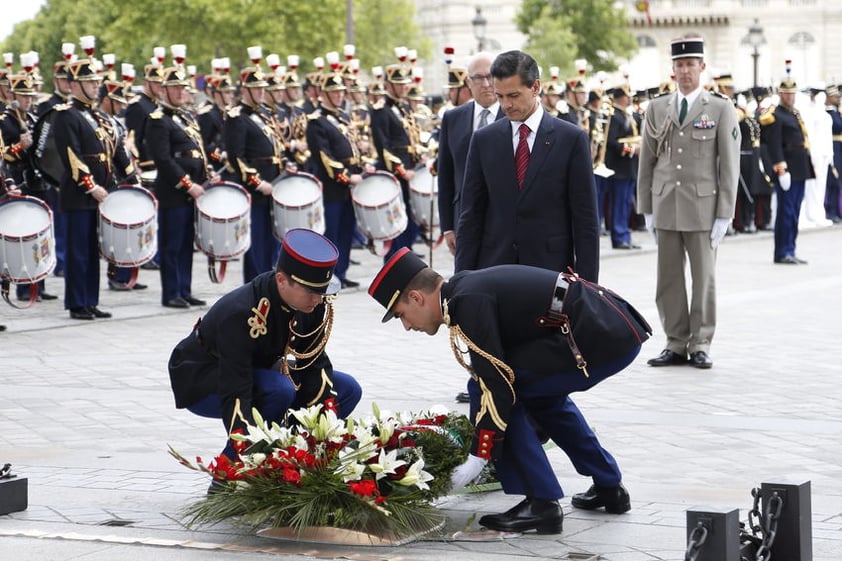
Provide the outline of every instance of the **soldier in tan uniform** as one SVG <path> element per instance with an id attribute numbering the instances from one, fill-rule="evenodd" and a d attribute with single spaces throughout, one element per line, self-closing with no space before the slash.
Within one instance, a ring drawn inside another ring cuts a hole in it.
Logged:
<path id="1" fill-rule="evenodd" d="M 698 368 L 710 368 L 713 364 L 708 354 L 716 323 L 715 271 L 716 249 L 723 238 L 734 215 L 739 169 L 740 134 L 734 107 L 727 98 L 704 90 L 700 84 L 700 75 L 704 70 L 703 39 L 699 37 L 684 37 L 671 42 L 673 68 L 678 86 L 677 91 L 653 99 L 648 106 L 643 126 L 638 183 L 638 207 L 658 245 L 656 303 L 667 340 L 666 347 L 659 356 L 648 361 L 651 366 L 690 364 Z M 689 260 L 692 281 L 692 293 L 689 309 L 683 264 Z"/>

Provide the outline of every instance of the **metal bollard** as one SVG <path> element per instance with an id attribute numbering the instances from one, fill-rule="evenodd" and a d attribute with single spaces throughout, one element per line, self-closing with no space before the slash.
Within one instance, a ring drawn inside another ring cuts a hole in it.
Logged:
<path id="1" fill-rule="evenodd" d="M 771 548 L 771 559 L 791 561 L 812 561 L 811 485 L 809 481 L 799 484 L 773 483 L 761 483 L 761 500 L 763 512 L 767 511 L 770 500 L 776 493 L 782 500 L 782 507 L 777 522 L 777 532 Z"/>
<path id="2" fill-rule="evenodd" d="M 707 510 L 708 511 L 687 510 L 686 526 L 688 542 L 700 526 L 707 531 L 703 545 L 696 550 L 695 556 L 691 558 L 697 561 L 740 561 L 740 546 L 739 509 L 725 511 Z"/>

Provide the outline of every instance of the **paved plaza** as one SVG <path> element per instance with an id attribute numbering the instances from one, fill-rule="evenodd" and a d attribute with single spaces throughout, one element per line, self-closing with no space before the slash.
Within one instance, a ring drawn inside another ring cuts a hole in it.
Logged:
<path id="1" fill-rule="evenodd" d="M 165 366 L 171 349 L 204 311 L 162 308 L 157 272 L 142 271 L 140 278 L 150 289 L 128 293 L 103 290 L 100 307 L 115 314 L 111 320 L 72 321 L 59 301 L 42 302 L 23 312 L 0 305 L 0 322 L 9 328 L 0 335 L 0 464 L 11 461 L 14 471 L 29 479 L 29 509 L 0 518 L 0 560 L 39 561 L 333 559 L 428 561 L 446 560 L 597 559 L 608 561 L 683 560 L 687 509 L 739 509 L 742 521 L 753 503 L 749 491 L 763 482 L 812 482 L 813 560 L 838 561 L 842 556 L 842 302 L 842 227 L 803 231 L 798 240 L 798 256 L 809 261 L 807 266 L 774 265 L 770 233 L 726 237 L 718 254 L 718 330 L 710 352 L 715 367 L 707 371 L 684 367 L 650 368 L 645 363 L 665 346 L 654 303 L 656 249 L 647 233 L 634 233 L 642 251 L 614 251 L 604 237 L 600 282 L 622 294 L 646 316 L 657 332 L 627 370 L 574 398 L 606 448 L 616 456 L 632 498 L 632 511 L 618 516 L 576 510 L 563 498 L 565 521 L 563 534 L 468 541 L 453 539 L 455 532 L 478 529 L 476 521 L 482 514 L 504 511 L 521 499 L 497 492 L 451 496 L 440 503 L 449 520 L 441 534 L 398 547 L 346 547 L 280 541 L 245 535 L 229 523 L 188 531 L 181 522 L 179 511 L 204 495 L 207 477 L 185 469 L 166 453 L 169 444 L 186 456 L 210 458 L 220 451 L 225 437 L 221 423 L 175 409 Z M 353 250 L 349 278 L 362 282 L 361 290 L 341 292 L 328 352 L 336 368 L 358 377 L 365 393 L 356 414 L 367 414 L 375 402 L 381 409 L 418 410 L 438 403 L 466 413 L 452 398 L 465 387 L 466 375 L 453 358 L 445 330 L 432 337 L 403 331 L 398 322 L 381 325 L 382 309 L 364 292 L 382 261 L 364 250 Z M 210 284 L 201 254 L 196 254 L 193 295 L 211 302 L 241 282 L 240 262 L 232 263 L 223 285 Z M 575 473 L 567 457 L 555 447 L 548 452 L 567 495 L 586 490 L 591 481 Z M 452 259 L 443 245 L 434 251 L 433 266 L 446 275 L 452 274 Z M 62 294 L 62 280 L 49 277 L 47 291 Z"/>

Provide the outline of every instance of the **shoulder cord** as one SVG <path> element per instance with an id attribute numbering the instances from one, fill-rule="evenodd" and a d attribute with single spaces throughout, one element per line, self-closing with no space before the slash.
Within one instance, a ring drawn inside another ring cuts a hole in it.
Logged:
<path id="1" fill-rule="evenodd" d="M 512 398 L 513 403 L 516 399 L 516 394 L 513 386 L 515 377 L 512 369 L 506 363 L 483 350 L 464 334 L 460 326 L 456 325 L 450 325 L 450 318 L 448 312 L 448 304 L 446 298 L 443 302 L 443 316 L 445 324 L 448 328 L 451 348 L 458 363 L 476 380 L 478 379 L 471 365 L 467 363 L 464 357 L 471 350 L 492 364 L 497 371 L 504 380 L 509 388 Z M 467 349 L 463 350 L 460 344 L 460 339 L 464 342 Z"/>
<path id="2" fill-rule="evenodd" d="M 291 377 L 290 370 L 298 371 L 306 369 L 316 361 L 325 348 L 331 334 L 334 317 L 334 311 L 331 301 L 328 299 L 325 304 L 325 315 L 321 324 L 312 331 L 305 334 L 301 334 L 295 331 L 292 325 L 292 319 L 289 327 L 291 335 L 299 339 L 311 337 L 319 331 L 323 332 L 322 336 L 310 346 L 310 350 L 301 352 L 294 349 L 290 344 L 289 337 L 281 362 L 281 371 L 293 384 L 296 391 L 300 390 L 300 384 L 296 384 Z M 286 358 L 289 354 L 295 358 L 295 366 L 291 366 Z M 300 362 L 310 359 L 305 365 Z"/>

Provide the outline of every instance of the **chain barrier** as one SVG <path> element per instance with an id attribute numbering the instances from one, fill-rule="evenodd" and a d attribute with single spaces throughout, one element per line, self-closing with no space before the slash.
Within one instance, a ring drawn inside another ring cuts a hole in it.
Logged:
<path id="1" fill-rule="evenodd" d="M 708 536 L 708 529 L 700 522 L 693 530 L 688 540 L 688 544 L 685 554 L 685 561 L 696 561 L 701 547 L 703 546 Z"/>
<path id="2" fill-rule="evenodd" d="M 760 508 L 761 492 L 759 488 L 753 488 L 751 492 L 753 499 L 753 505 L 748 515 L 748 522 L 740 525 L 741 561 L 770 561 L 772 548 L 778 531 L 778 523 L 783 506 L 783 498 L 775 491 L 769 499 L 765 512 L 761 512 Z M 751 533 L 745 529 L 747 525 Z"/>

